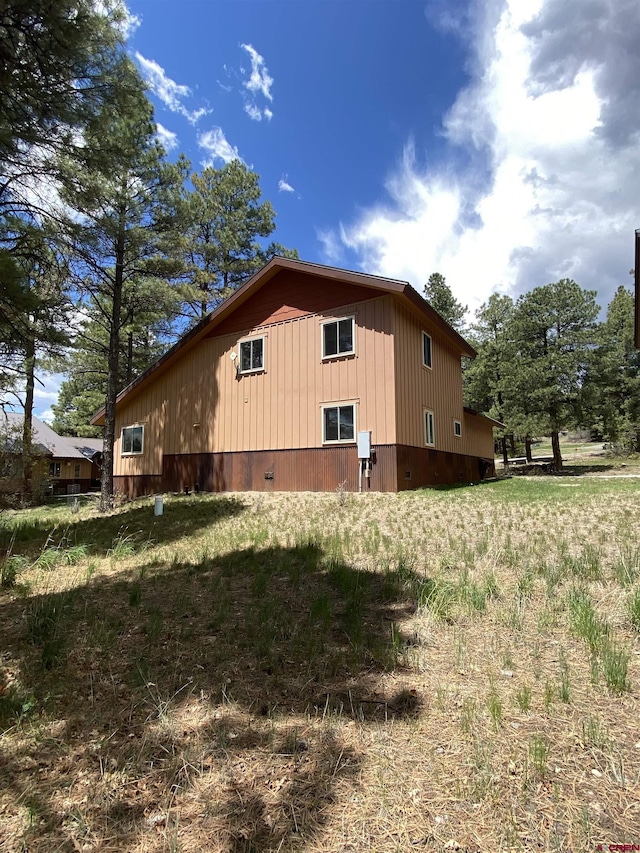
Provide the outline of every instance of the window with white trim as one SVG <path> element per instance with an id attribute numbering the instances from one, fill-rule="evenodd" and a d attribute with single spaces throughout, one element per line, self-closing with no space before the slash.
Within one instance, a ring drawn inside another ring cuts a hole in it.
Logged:
<path id="1" fill-rule="evenodd" d="M 50 476 L 52 477 L 59 478 L 61 475 L 61 462 L 51 462 L 50 465 Z"/>
<path id="2" fill-rule="evenodd" d="M 121 437 L 121 455 L 127 455 L 142 454 L 144 445 L 144 425 L 133 426 L 123 427 Z"/>
<path id="3" fill-rule="evenodd" d="M 435 446 L 435 440 L 434 413 L 425 409 L 424 412 L 425 440 L 426 446 Z"/>
<path id="4" fill-rule="evenodd" d="M 355 441 L 355 404 L 345 404 L 347 405 L 327 406 L 322 407 L 322 417 L 323 443 L 346 442 L 351 442 Z"/>
<path id="5" fill-rule="evenodd" d="M 238 369 L 240 373 L 244 373 L 259 372 L 264 370 L 265 358 L 265 337 L 260 337 L 240 342 L 239 347 L 239 365 Z"/>
<path id="6" fill-rule="evenodd" d="M 453 423 L 454 432 L 454 436 L 459 437 L 463 436 L 462 435 L 462 425 L 460 421 L 458 420 L 454 420 Z"/>
<path id="7" fill-rule="evenodd" d="M 422 354 L 423 366 L 430 368 L 432 368 L 432 337 L 423 331 L 422 334 Z"/>
<path id="8" fill-rule="evenodd" d="M 346 317 L 322 323 L 322 358 L 325 359 L 354 354 L 355 350 L 355 328 L 354 317 Z"/>

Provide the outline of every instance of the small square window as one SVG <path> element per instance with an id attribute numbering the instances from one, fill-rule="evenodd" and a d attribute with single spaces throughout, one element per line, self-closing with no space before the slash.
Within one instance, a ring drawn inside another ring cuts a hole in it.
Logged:
<path id="1" fill-rule="evenodd" d="M 434 413 L 425 409 L 424 415 L 425 417 L 425 442 L 427 446 L 435 446 Z"/>
<path id="2" fill-rule="evenodd" d="M 352 404 L 339 406 L 323 407 L 323 443 L 336 442 L 351 442 L 355 440 L 355 406 Z"/>
<path id="3" fill-rule="evenodd" d="M 142 454 L 144 441 L 144 425 L 125 427 L 122 430 L 121 455 Z"/>
<path id="4" fill-rule="evenodd" d="M 432 368 L 432 340 L 431 336 L 424 332 L 422 334 L 423 351 L 422 355 L 423 361 L 423 366 L 430 368 Z"/>
<path id="5" fill-rule="evenodd" d="M 239 367 L 239 373 L 259 372 L 264 370 L 264 338 L 260 337 L 246 341 L 242 341 L 239 346 L 240 350 Z"/>
<path id="6" fill-rule="evenodd" d="M 455 419 L 453 423 L 454 425 L 454 435 L 457 437 L 461 437 L 462 433 L 462 425 L 460 421 L 456 420 Z"/>
<path id="7" fill-rule="evenodd" d="M 322 323 L 322 358 L 329 358 L 352 354 L 355 352 L 354 341 L 354 317 L 348 317 L 328 322 Z"/>

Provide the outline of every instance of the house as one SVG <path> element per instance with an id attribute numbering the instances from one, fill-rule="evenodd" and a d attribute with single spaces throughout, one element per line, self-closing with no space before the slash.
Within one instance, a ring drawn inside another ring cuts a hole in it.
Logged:
<path id="1" fill-rule="evenodd" d="M 131 496 L 171 490 L 335 490 L 340 483 L 348 490 L 396 491 L 428 485 L 475 481 L 493 473 L 493 420 L 463 407 L 461 357 L 475 357 L 475 350 L 449 326 L 411 286 L 405 282 L 288 259 L 275 257 L 117 397 L 114 454 L 114 487 Z M 92 424 L 104 424 L 104 410 L 95 415 Z"/>
<path id="2" fill-rule="evenodd" d="M 38 418 L 32 417 L 32 439 L 34 462 L 34 483 L 36 491 L 48 488 L 55 494 L 67 494 L 70 490 L 84 492 L 99 485 L 102 439 L 60 436 Z M 3 431 L 21 446 L 24 417 L 22 413 L 3 412 Z M 13 463 L 12 477 L 7 479 L 4 485 L 4 491 L 20 492 L 22 488 L 22 466 L 20 458 L 16 458 Z"/>

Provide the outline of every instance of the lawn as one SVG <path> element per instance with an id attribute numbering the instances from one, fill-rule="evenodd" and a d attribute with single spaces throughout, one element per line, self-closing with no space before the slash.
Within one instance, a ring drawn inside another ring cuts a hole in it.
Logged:
<path id="1" fill-rule="evenodd" d="M 390 495 L 312 494 L 250 494 L 167 497 L 163 517 L 154 518 L 152 499 L 136 501 L 102 518 L 89 505 L 76 512 L 65 506 L 0 515 L 1 581 L 0 731 L 0 851 L 301 851 L 590 850 L 640 842 L 640 479 L 618 476 L 519 477 L 475 486 Z"/>

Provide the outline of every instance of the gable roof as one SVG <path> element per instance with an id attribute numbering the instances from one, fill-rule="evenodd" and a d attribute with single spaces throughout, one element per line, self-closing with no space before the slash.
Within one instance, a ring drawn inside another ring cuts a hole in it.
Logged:
<path id="1" fill-rule="evenodd" d="M 34 416 L 32 420 L 32 443 L 39 448 L 41 452 L 56 458 L 90 459 L 96 452 L 102 448 L 102 439 L 95 439 L 73 438 L 60 436 L 53 431 L 48 425 Z M 3 428 L 8 432 L 15 431 L 21 439 L 24 420 L 24 413 L 4 412 L 4 421 Z M 91 449 L 86 442 L 98 442 L 99 444 Z M 85 447 L 88 452 L 82 452 Z"/>
<path id="2" fill-rule="evenodd" d="M 330 281 L 344 282 L 377 291 L 382 295 L 391 294 L 412 311 L 425 317 L 449 342 L 460 354 L 474 358 L 477 353 L 431 306 L 425 299 L 418 294 L 408 282 L 282 257 L 275 256 L 214 310 L 183 336 L 162 356 L 142 374 L 119 393 L 116 399 L 116 403 L 137 392 L 157 374 L 163 371 L 181 355 L 196 344 L 242 305 L 281 270 L 290 270 L 315 276 Z M 93 425 L 104 423 L 104 406 L 90 419 Z"/>

